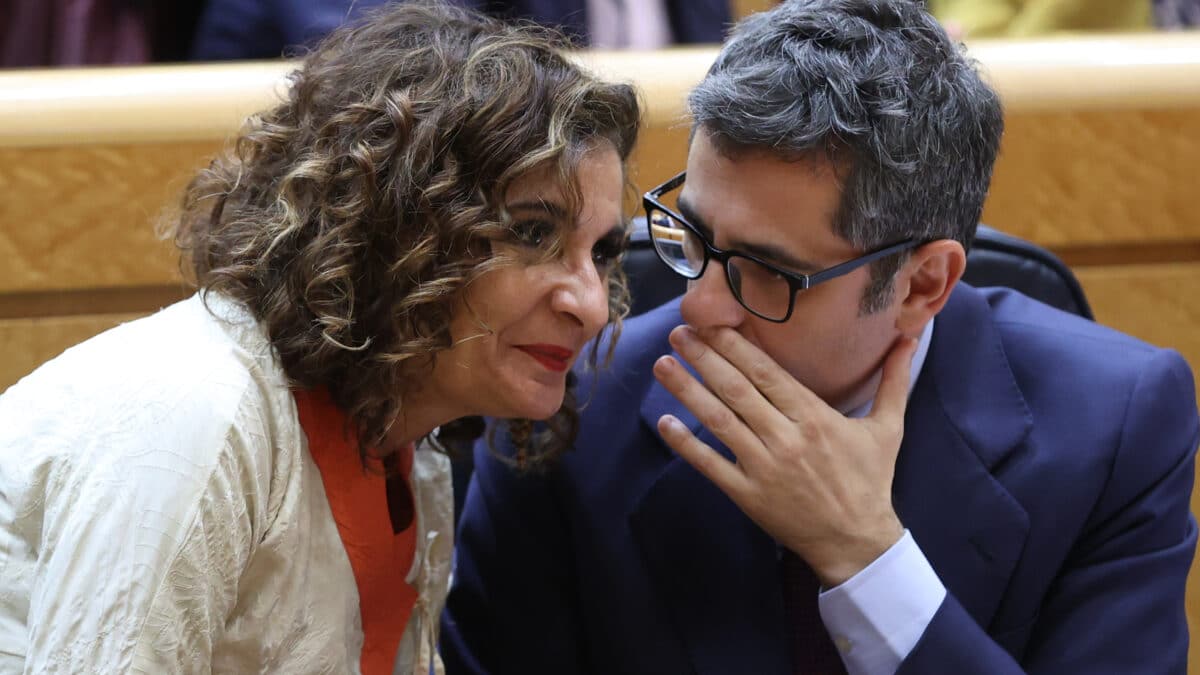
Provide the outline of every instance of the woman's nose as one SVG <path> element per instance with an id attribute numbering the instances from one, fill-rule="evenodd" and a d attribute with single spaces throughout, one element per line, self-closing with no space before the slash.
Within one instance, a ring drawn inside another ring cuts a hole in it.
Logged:
<path id="1" fill-rule="evenodd" d="M 561 282 L 557 285 L 552 298 L 552 304 L 555 310 L 571 316 L 586 329 L 589 338 L 594 337 L 609 321 L 609 303 L 608 280 L 606 276 L 599 273 L 589 259 L 586 265 L 564 265 L 566 274 Z"/>

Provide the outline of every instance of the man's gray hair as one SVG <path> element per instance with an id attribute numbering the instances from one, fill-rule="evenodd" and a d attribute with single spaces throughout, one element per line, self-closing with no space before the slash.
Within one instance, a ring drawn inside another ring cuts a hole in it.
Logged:
<path id="1" fill-rule="evenodd" d="M 720 151 L 731 156 L 762 151 L 791 161 L 827 155 L 838 170 L 845 190 L 833 230 L 864 252 L 911 237 L 923 241 L 950 238 L 970 247 L 981 213 L 1003 127 L 1002 110 L 997 94 L 980 78 L 975 66 L 920 3 L 907 0 L 785 0 L 776 9 L 751 15 L 737 25 L 708 74 L 688 98 L 695 127 L 706 132 Z M 871 286 L 863 299 L 863 312 L 875 311 L 889 303 L 892 278 L 905 258 L 896 255 L 873 265 Z"/>

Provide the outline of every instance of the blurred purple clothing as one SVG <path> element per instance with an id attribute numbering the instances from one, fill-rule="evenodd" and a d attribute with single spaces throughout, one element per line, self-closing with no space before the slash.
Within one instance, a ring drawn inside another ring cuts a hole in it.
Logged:
<path id="1" fill-rule="evenodd" d="M 1155 0 L 1154 4 L 1155 20 L 1157 26 L 1166 29 L 1193 29 L 1200 25 L 1200 0 Z"/>
<path id="2" fill-rule="evenodd" d="M 366 10 L 395 0 L 229 0 L 209 0 L 196 34 L 192 52 L 192 60 L 220 60 L 276 58 L 310 45 L 345 21 L 356 18 Z M 467 6 L 497 17 L 529 19 L 544 25 L 557 27 L 582 44 L 587 44 L 587 0 L 452 0 L 456 4 Z M 725 0 L 663 0 L 674 43 L 720 43 L 731 20 L 728 4 Z"/>
<path id="3" fill-rule="evenodd" d="M 0 0 L 0 67 L 63 66 L 107 64 L 143 63 L 152 60 L 147 15 L 143 3 L 128 0 Z"/>

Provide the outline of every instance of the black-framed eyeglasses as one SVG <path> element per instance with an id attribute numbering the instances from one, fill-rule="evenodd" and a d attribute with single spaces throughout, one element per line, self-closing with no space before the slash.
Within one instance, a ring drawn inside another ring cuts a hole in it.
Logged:
<path id="1" fill-rule="evenodd" d="M 805 274 L 785 270 L 752 255 L 718 248 L 675 210 L 664 205 L 661 200 L 664 195 L 680 187 L 685 182 L 686 171 L 644 194 L 643 205 L 646 211 L 650 238 L 659 257 L 672 270 L 690 280 L 700 279 L 710 259 L 715 259 L 724 266 L 728 284 L 733 295 L 743 307 L 760 318 L 779 323 L 787 322 L 792 315 L 796 293 L 849 273 L 865 265 L 885 257 L 917 246 L 920 241 L 911 238 L 886 246 L 812 274 Z"/>

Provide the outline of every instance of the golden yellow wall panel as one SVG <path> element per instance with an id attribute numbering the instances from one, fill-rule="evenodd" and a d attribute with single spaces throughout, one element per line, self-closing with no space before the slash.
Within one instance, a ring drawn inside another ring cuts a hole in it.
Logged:
<path id="1" fill-rule="evenodd" d="M 766 10 L 777 5 L 779 0 L 731 0 L 731 4 L 732 16 L 736 19 L 743 18 L 752 13 Z"/>
<path id="2" fill-rule="evenodd" d="M 1122 111 L 1012 114 L 983 221 L 1050 247 L 1172 243 L 1200 239 L 1200 213 L 1195 206 L 1194 182 L 1179 177 L 1200 176 L 1200 110 Z M 170 283 L 178 278 L 173 248 L 157 239 L 153 228 L 163 209 L 173 203 L 186 180 L 219 147 L 216 142 L 167 143 L 0 148 L 0 192 L 10 197 L 0 202 L 0 257 L 8 263 L 0 269 L 0 292 Z M 641 191 L 667 178 L 685 166 L 687 127 L 677 122 L 647 127 L 634 157 L 631 177 Z"/>
<path id="3" fill-rule="evenodd" d="M 0 292 L 27 291 L 82 287 L 112 287 L 168 283 L 178 278 L 172 247 L 156 239 L 154 226 L 162 210 L 172 202 L 191 174 L 217 146 L 210 142 L 184 142 L 164 144 L 93 145 L 0 148 L 0 223 Z"/>
<path id="4" fill-rule="evenodd" d="M 68 348 L 120 323 L 137 318 L 138 314 L 120 314 L 116 315 L 92 315 L 30 319 L 0 319 L 0 354 L 5 355 L 0 361 L 0 393 L 48 360 L 56 356 Z"/>
<path id="5" fill-rule="evenodd" d="M 999 229 L 1051 246 L 1173 242 L 1200 239 L 1200 212 L 1197 208 L 1197 178 L 1200 174 L 1200 100 L 1194 108 L 1160 110 L 1123 109 L 1068 112 L 1023 112 L 1010 115 L 983 220 Z"/>
<path id="6" fill-rule="evenodd" d="M 1106 266 L 1076 268 L 1075 272 L 1084 288 L 1098 321 L 1157 345 L 1176 349 L 1187 359 L 1194 373 L 1200 372 L 1200 299 L 1194 291 L 1200 288 L 1200 262 L 1150 265 Z"/>

